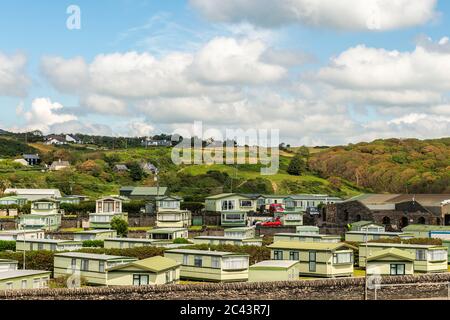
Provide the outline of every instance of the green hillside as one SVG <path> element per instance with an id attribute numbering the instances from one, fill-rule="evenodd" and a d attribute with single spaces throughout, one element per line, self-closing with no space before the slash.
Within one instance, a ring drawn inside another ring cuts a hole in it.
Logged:
<path id="1" fill-rule="evenodd" d="M 9 151 L 7 158 L 11 159 L 23 152 L 25 146 L 37 151 L 46 164 L 59 159 L 71 161 L 72 168 L 59 172 L 46 172 L 39 168 L 20 167 L 10 160 L 0 161 L 0 190 L 11 186 L 25 188 L 58 188 L 66 194 L 83 194 L 94 197 L 118 193 L 120 186 L 127 185 L 140 185 L 151 186 L 156 185 L 155 178 L 152 174 L 144 174 L 137 164 L 144 162 L 151 162 L 160 169 L 159 181 L 160 185 L 168 186 L 171 192 L 182 196 L 191 201 L 202 201 L 206 196 L 223 192 L 266 193 L 292 194 L 297 193 L 317 193 L 334 195 L 347 198 L 363 192 L 375 191 L 380 192 L 449 192 L 450 152 L 450 139 L 433 140 L 427 141 L 389 139 L 340 147 L 326 148 L 292 148 L 282 150 L 280 157 L 280 171 L 274 176 L 264 176 L 260 175 L 261 164 L 227 165 L 223 164 L 207 165 L 174 165 L 171 159 L 171 148 L 147 148 L 138 147 L 112 150 L 93 146 L 67 146 L 57 147 L 36 143 L 29 145 L 21 144 L 21 149 L 14 154 Z M 300 157 L 303 165 L 298 175 L 288 174 L 289 165 L 294 157 Z M 115 164 L 127 164 L 132 170 L 128 172 L 114 172 Z M 12 149 L 0 146 L 0 153 Z"/>

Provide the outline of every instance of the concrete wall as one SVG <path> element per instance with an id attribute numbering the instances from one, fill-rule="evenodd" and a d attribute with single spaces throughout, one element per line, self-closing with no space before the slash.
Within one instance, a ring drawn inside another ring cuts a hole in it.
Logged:
<path id="1" fill-rule="evenodd" d="M 364 278 L 344 278 L 342 279 L 329 279 L 313 281 L 304 281 L 261 283 L 239 283 L 180 285 L 132 287 L 123 287 L 85 288 L 77 290 L 65 289 L 50 289 L 0 292 L 0 300 L 10 299 L 21 300 L 149 300 L 240 300 L 253 300 L 257 299 L 266 300 L 364 300 Z M 383 300 L 447 297 L 448 291 L 448 284 L 438 284 L 450 281 L 450 273 L 438 274 L 415 276 L 387 277 L 382 279 L 382 284 L 410 284 L 402 286 L 385 287 L 377 292 L 378 299 Z M 374 296 L 374 290 L 369 290 L 368 299 L 372 300 Z"/>

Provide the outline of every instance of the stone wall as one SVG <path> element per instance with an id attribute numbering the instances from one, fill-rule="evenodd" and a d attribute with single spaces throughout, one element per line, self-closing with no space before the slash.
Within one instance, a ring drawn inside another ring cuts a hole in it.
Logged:
<path id="1" fill-rule="evenodd" d="M 156 216 L 154 215 L 143 215 L 141 216 L 129 216 L 128 219 L 129 227 L 146 227 L 155 226 L 156 222 Z"/>
<path id="2" fill-rule="evenodd" d="M 61 228 L 65 229 L 72 228 L 81 228 L 82 224 L 82 218 L 74 217 L 63 217 L 61 220 Z"/>
<path id="3" fill-rule="evenodd" d="M 332 279 L 286 282 L 258 283 L 201 284 L 133 287 L 109 287 L 74 289 L 56 289 L 4 291 L 0 291 L 0 300 L 110 300 L 258 300 L 364 300 L 365 278 L 342 278 L 340 279 Z M 409 299 L 447 297 L 450 274 L 427 274 L 429 275 L 415 276 L 383 277 L 382 284 L 395 285 L 377 290 L 377 299 Z M 374 290 L 368 290 L 368 300 L 374 299 Z"/>
<path id="4" fill-rule="evenodd" d="M 5 218 L 7 219 L 0 219 L 0 230 L 12 230 L 16 229 L 17 225 L 17 224 L 15 219 Z"/>

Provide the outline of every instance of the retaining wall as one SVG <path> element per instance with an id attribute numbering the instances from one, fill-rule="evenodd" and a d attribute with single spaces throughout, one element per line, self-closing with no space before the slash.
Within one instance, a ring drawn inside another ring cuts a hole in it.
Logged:
<path id="1" fill-rule="evenodd" d="M 340 279 L 332 279 L 286 282 L 260 283 L 201 284 L 133 287 L 106 287 L 75 289 L 48 289 L 40 290 L 0 291 L 0 300 L 83 300 L 219 300 L 345 300 L 364 300 L 364 278 L 342 278 Z M 447 297 L 450 273 L 444 274 L 431 274 L 416 276 L 383 277 L 382 284 L 402 284 L 402 286 L 389 287 L 378 290 L 378 299 L 415 299 L 424 298 Z M 368 299 L 374 299 L 374 290 L 369 290 Z M 445 281 L 446 285 L 438 284 Z"/>

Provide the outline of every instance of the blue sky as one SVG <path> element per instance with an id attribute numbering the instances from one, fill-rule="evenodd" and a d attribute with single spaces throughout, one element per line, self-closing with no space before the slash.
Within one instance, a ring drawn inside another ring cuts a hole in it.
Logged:
<path id="1" fill-rule="evenodd" d="M 377 13 L 384 25 L 377 31 L 366 29 L 359 21 L 366 12 L 336 7 L 328 0 L 319 0 L 325 4 L 312 10 L 302 7 L 293 9 L 307 12 L 302 16 L 293 18 L 291 12 L 280 9 L 285 1 L 265 0 L 270 17 L 254 0 L 254 6 L 242 6 L 239 1 L 231 0 L 225 4 L 217 0 L 191 0 L 152 1 L 146 0 L 40 1 L 16 0 L 0 4 L 0 74 L 7 72 L 7 84 L 0 82 L 0 127 L 12 130 L 40 129 L 46 133 L 67 130 L 119 135 L 147 135 L 188 127 L 195 118 L 211 128 L 278 128 L 284 140 L 296 144 L 336 144 L 390 137 L 406 137 L 429 138 L 449 135 L 450 115 L 447 99 L 449 86 L 412 83 L 410 75 L 424 74 L 417 78 L 446 84 L 445 74 L 414 69 L 424 56 L 416 52 L 419 43 L 430 57 L 438 51 L 439 57 L 435 62 L 444 68 L 450 60 L 450 50 L 443 38 L 450 36 L 450 2 L 428 0 L 400 1 L 400 7 L 388 7 L 389 0 Z M 74 4 L 81 8 L 81 30 L 66 29 L 67 7 Z M 385 86 L 364 82 L 375 74 L 388 80 Z M 142 83 L 157 89 L 131 91 Z M 395 50 L 405 55 L 392 61 L 388 58 Z M 19 94 L 10 88 L 22 86 L 24 91 Z M 330 12 L 340 15 L 349 15 L 341 19 L 330 16 Z M 24 65 L 17 68 L 19 57 L 26 59 Z M 75 58 L 81 59 L 83 67 L 73 63 Z M 434 60 L 425 55 L 424 65 Z M 44 67 L 43 61 L 47 56 L 52 58 Z M 283 22 L 269 25 L 272 18 Z M 175 89 L 170 86 L 183 78 Z M 364 49 L 351 50 L 362 44 Z"/>

